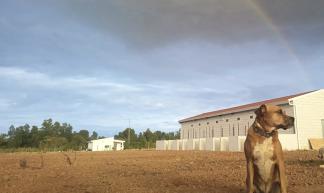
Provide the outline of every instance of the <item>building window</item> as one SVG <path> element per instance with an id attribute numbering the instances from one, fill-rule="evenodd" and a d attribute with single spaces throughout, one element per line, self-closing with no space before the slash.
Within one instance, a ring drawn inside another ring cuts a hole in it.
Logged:
<path id="1" fill-rule="evenodd" d="M 226 122 L 230 121 L 228 120 L 230 119 L 226 119 Z"/>
<path id="2" fill-rule="evenodd" d="M 253 116 L 251 114 L 250 119 L 253 119 Z"/>
<path id="3" fill-rule="evenodd" d="M 209 125 L 209 122 L 207 122 L 207 125 Z"/>
<path id="4" fill-rule="evenodd" d="M 218 121 L 215 122 L 218 123 Z"/>
<path id="5" fill-rule="evenodd" d="M 199 122 L 199 127 L 201 125 Z"/>
<path id="6" fill-rule="evenodd" d="M 237 120 L 239 121 L 240 119 L 238 116 Z"/>
<path id="7" fill-rule="evenodd" d="M 193 127 L 193 125 L 190 126 Z"/>

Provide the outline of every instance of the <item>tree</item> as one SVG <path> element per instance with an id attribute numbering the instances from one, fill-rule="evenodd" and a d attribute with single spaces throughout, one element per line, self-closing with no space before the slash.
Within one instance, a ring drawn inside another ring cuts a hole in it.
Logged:
<path id="1" fill-rule="evenodd" d="M 126 141 L 125 145 L 125 149 L 128 149 L 136 147 L 137 143 L 138 143 L 137 138 L 137 136 L 134 129 L 130 128 L 127 128 L 123 131 L 118 133 L 118 135 L 115 135 L 115 139 L 125 140 Z M 128 141 L 128 137 L 129 137 L 130 141 L 129 143 Z M 129 134 L 130 136 L 128 136 Z"/>
<path id="2" fill-rule="evenodd" d="M 161 140 L 162 138 L 162 132 L 160 131 L 155 131 L 154 134 L 156 138 L 156 139 Z"/>
<path id="3" fill-rule="evenodd" d="M 180 139 L 181 133 L 180 135 L 180 130 L 178 130 L 177 132 L 176 130 L 175 139 Z"/>
<path id="4" fill-rule="evenodd" d="M 0 147 L 6 147 L 8 142 L 7 140 L 7 136 L 4 134 L 0 134 Z"/>
<path id="5" fill-rule="evenodd" d="M 63 137 L 67 138 L 69 140 L 67 141 L 71 141 L 72 136 L 72 132 L 73 128 L 70 124 L 64 123 L 61 125 L 60 132 L 60 136 Z"/>
<path id="6" fill-rule="evenodd" d="M 87 147 L 87 141 L 88 140 L 84 139 L 84 137 L 79 134 L 74 134 L 72 137 L 72 139 L 70 143 L 70 148 L 74 149 L 75 150 L 85 150 Z"/>
<path id="7" fill-rule="evenodd" d="M 27 124 L 20 126 L 16 127 L 12 125 L 9 127 L 7 135 L 0 135 L 0 148 L 17 148 L 22 147 L 45 148 L 55 150 L 61 150 L 72 149 L 79 150 L 86 149 L 88 140 L 100 139 L 106 137 L 100 136 L 98 138 L 98 133 L 93 130 L 91 137 L 89 137 L 89 130 L 83 129 L 78 132 L 73 131 L 73 127 L 67 123 L 61 123 L 57 121 L 53 123 L 53 119 L 48 119 L 43 121 L 40 128 L 36 126 L 31 127 Z M 171 140 L 180 138 L 180 131 L 165 133 L 167 132 L 158 131 L 152 132 L 149 128 L 142 132 L 137 135 L 134 129 L 130 128 L 127 128 L 115 135 L 115 139 L 120 139 L 126 141 L 125 146 L 126 149 L 135 148 L 154 148 L 155 146 L 156 140 Z"/>
<path id="8" fill-rule="evenodd" d="M 32 126 L 32 128 L 30 132 L 30 146 L 35 148 L 39 147 L 41 139 L 39 134 L 39 130 L 37 126 Z"/>
<path id="9" fill-rule="evenodd" d="M 80 130 L 78 134 L 81 136 L 87 141 L 89 140 L 89 131 L 87 130 Z"/>
<path id="10" fill-rule="evenodd" d="M 68 142 L 66 138 L 62 137 L 57 137 L 49 136 L 47 137 L 43 140 L 40 142 L 40 147 L 43 149 L 62 150 L 65 150 L 66 148 L 66 146 Z"/>
<path id="11" fill-rule="evenodd" d="M 155 147 L 156 138 L 152 132 L 151 133 L 150 129 L 148 129 L 142 134 L 145 136 L 147 143 L 144 145 L 148 148 Z"/>
<path id="12" fill-rule="evenodd" d="M 138 148 L 140 148 L 140 149 L 147 146 L 147 142 L 146 138 L 141 131 L 138 136 Z"/>
<path id="13" fill-rule="evenodd" d="M 92 140 L 94 140 L 98 138 L 98 133 L 94 131 L 93 132 L 90 138 Z"/>
<path id="14" fill-rule="evenodd" d="M 30 126 L 27 124 L 23 125 L 25 126 L 20 126 L 16 128 L 14 126 L 10 126 L 8 133 L 9 138 L 8 142 L 8 146 L 11 147 L 17 148 L 22 147 L 28 147 L 29 145 L 29 130 Z"/>
<path id="15" fill-rule="evenodd" d="M 43 137 L 46 136 L 54 136 L 54 132 L 53 127 L 52 119 L 46 119 L 48 120 L 44 120 L 42 124 L 42 127 L 40 128 L 41 134 L 42 132 Z"/>
<path id="16" fill-rule="evenodd" d="M 89 139 L 89 131 L 85 129 L 81 130 L 78 132 L 73 132 L 73 128 L 70 124 L 66 123 L 61 123 L 57 121 L 53 123 L 53 119 L 48 119 L 43 121 L 40 128 L 36 126 L 31 127 L 27 124 L 20 126 L 16 127 L 12 125 L 9 127 L 7 135 L 0 135 L 0 148 L 13 148 L 26 147 L 41 148 L 45 148 L 53 150 L 65 150 L 71 148 L 78 150 L 87 148 L 87 142 Z M 91 137 L 95 139 L 99 136 L 94 130 Z"/>
<path id="17" fill-rule="evenodd" d="M 9 137 L 13 137 L 15 134 L 16 129 L 15 128 L 12 124 L 9 128 L 8 133 L 8 134 Z"/>
<path id="18" fill-rule="evenodd" d="M 22 147 L 30 147 L 30 126 L 27 124 L 26 124 L 21 128 L 22 130 Z"/>

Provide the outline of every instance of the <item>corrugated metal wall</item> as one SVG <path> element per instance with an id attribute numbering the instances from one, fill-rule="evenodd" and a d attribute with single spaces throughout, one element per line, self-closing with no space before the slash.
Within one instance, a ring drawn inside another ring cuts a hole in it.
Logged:
<path id="1" fill-rule="evenodd" d="M 254 109 L 249 111 L 247 111 L 231 114 L 214 117 L 182 123 L 181 134 L 181 139 L 206 138 L 217 137 L 240 136 L 245 136 L 248 129 L 253 123 L 255 119 Z M 282 105 L 283 110 L 288 114 L 286 115 L 294 116 L 293 107 L 288 105 L 288 102 L 286 105 Z M 296 133 L 294 128 L 291 128 L 287 130 L 279 130 L 279 133 L 292 134 Z"/>

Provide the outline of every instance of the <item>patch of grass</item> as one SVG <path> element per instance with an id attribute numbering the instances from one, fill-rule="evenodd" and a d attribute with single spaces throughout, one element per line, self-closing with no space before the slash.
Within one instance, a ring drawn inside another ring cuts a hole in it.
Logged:
<path id="1" fill-rule="evenodd" d="M 315 160 L 311 159 L 309 160 L 301 160 L 287 161 L 285 162 L 289 165 L 295 165 L 310 166 L 318 166 L 324 164 L 324 160 Z"/>

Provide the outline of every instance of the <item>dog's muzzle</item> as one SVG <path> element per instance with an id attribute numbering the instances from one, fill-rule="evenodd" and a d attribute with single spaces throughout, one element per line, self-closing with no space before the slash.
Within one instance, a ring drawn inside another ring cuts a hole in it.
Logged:
<path id="1" fill-rule="evenodd" d="M 285 119 L 285 124 L 282 124 L 278 125 L 278 128 L 283 128 L 281 129 L 287 130 L 289 128 L 294 126 L 295 119 L 294 118 L 294 117 L 287 116 L 286 121 Z"/>

